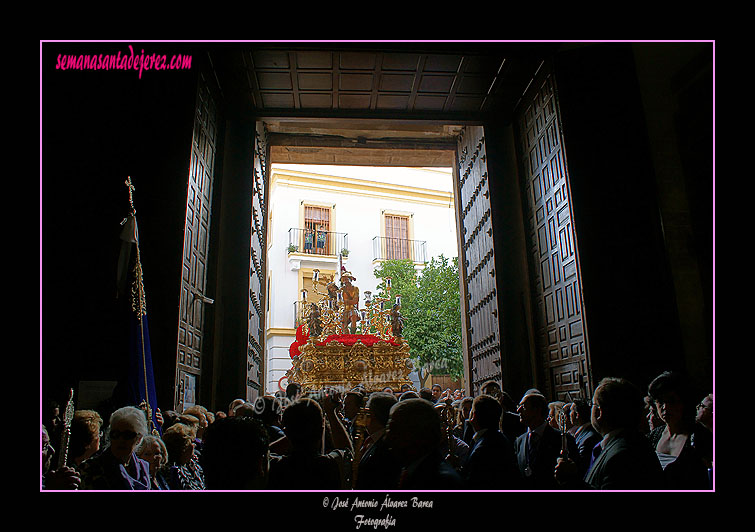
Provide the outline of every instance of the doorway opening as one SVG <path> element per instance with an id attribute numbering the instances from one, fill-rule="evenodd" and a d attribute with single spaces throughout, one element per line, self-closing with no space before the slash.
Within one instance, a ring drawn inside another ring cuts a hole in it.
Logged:
<path id="1" fill-rule="evenodd" d="M 322 170 L 324 165 L 357 168 L 404 168 L 419 172 L 442 171 L 451 182 L 452 198 L 444 197 L 445 208 L 452 211 L 451 220 L 443 225 L 455 228 L 456 286 L 460 305 L 461 323 L 458 340 L 461 345 L 461 363 L 453 371 L 462 378 L 446 380 L 459 382 L 467 395 L 477 393 L 483 383 L 489 380 L 502 381 L 501 343 L 498 313 L 498 279 L 495 274 L 493 226 L 484 131 L 482 126 L 426 122 L 335 119 L 323 122 L 264 121 L 269 167 L 276 165 L 309 164 Z M 367 252 L 371 259 L 388 257 L 389 249 L 384 239 L 404 230 L 403 218 L 406 222 L 407 241 L 426 239 L 416 234 L 419 223 L 411 210 L 397 207 L 380 209 L 380 216 L 373 216 L 373 248 Z M 265 365 L 261 373 L 267 378 L 273 370 L 279 371 L 290 365 L 290 353 L 280 354 L 290 343 L 275 346 L 280 352 Z M 302 273 L 296 283 L 299 294 L 305 286 L 307 274 L 316 267 L 310 263 L 305 267 L 292 261 L 284 267 L 298 267 Z M 338 225 L 343 216 L 337 204 L 323 200 L 321 204 L 330 208 L 329 222 Z M 269 228 L 278 233 L 282 228 L 276 226 L 276 212 L 282 209 L 274 202 L 268 202 Z M 279 301 L 275 271 L 268 267 L 265 272 L 271 276 L 269 301 Z M 408 242 L 406 248 L 394 247 L 390 253 L 405 253 L 415 259 L 423 250 Z M 300 228 L 304 227 L 304 197 L 295 206 L 299 211 Z M 275 393 L 284 383 L 279 381 L 265 383 L 266 390 Z M 276 344 L 266 338 L 266 354 Z M 298 178 L 310 180 L 310 184 L 317 180 L 312 175 Z M 304 258 L 311 260 L 319 257 L 309 252 Z M 299 242 L 287 241 L 292 251 Z M 340 271 L 340 265 L 332 265 L 331 270 Z M 293 321 L 294 312 L 291 308 L 287 313 Z M 424 383 L 432 382 L 425 373 Z M 354 262 L 350 252 L 348 261 Z M 340 188 L 331 184 L 331 190 Z"/>
<path id="2" fill-rule="evenodd" d="M 422 276 L 422 271 L 429 267 L 436 271 L 458 271 L 458 239 L 453 167 L 346 165 L 287 163 L 271 162 L 269 173 L 266 258 L 268 285 L 265 326 L 266 361 L 265 368 L 265 389 L 267 394 L 285 391 L 285 374 L 292 366 L 289 348 L 296 338 L 296 330 L 304 321 L 306 303 L 317 297 L 327 280 L 337 281 L 343 271 L 350 273 L 364 298 L 367 293 L 376 294 L 387 268 L 399 268 L 408 275 Z M 453 273 L 457 326 L 447 334 L 458 343 L 458 368 L 463 368 L 461 345 L 462 330 L 458 273 Z M 432 383 L 431 366 L 426 363 L 421 370 L 412 372 L 410 378 L 417 390 Z M 402 312 L 417 313 L 417 301 L 405 292 L 402 304 Z M 463 377 L 457 370 L 454 381 L 461 383 Z"/>

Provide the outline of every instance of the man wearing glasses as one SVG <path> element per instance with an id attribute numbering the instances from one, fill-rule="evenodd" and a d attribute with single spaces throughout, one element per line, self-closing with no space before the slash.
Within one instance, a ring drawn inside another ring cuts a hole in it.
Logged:
<path id="1" fill-rule="evenodd" d="M 712 394 L 708 394 L 696 407 L 696 421 L 712 432 L 713 430 L 713 401 Z"/>

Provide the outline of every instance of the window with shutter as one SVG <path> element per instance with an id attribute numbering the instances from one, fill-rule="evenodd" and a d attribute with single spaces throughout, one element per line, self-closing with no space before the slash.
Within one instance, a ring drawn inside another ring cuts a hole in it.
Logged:
<path id="1" fill-rule="evenodd" d="M 385 214 L 386 259 L 393 260 L 410 259 L 409 245 L 409 218 L 406 216 L 393 215 Z"/>

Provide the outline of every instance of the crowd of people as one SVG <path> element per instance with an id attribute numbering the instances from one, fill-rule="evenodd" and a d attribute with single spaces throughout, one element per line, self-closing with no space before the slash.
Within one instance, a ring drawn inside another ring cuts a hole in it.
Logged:
<path id="1" fill-rule="evenodd" d="M 198 404 L 177 412 L 156 410 L 156 426 L 150 429 L 145 408 L 136 406 L 119 407 L 106 421 L 94 410 L 77 410 L 74 415 L 63 461 L 57 448 L 61 420 L 56 417 L 52 427 L 42 426 L 42 488 L 48 490 L 535 490 L 712 490 L 713 444 L 713 396 L 695 397 L 684 376 L 666 371 L 652 381 L 646 393 L 623 378 L 605 378 L 597 385 L 592 398 L 550 402 L 538 389 L 528 389 L 517 403 L 494 380 L 483 385 L 475 398 L 434 384 L 433 388 L 369 391 L 359 387 L 349 390 L 304 391 L 294 383 L 286 391 L 250 402 L 236 398 L 225 411 L 212 412 Z"/>

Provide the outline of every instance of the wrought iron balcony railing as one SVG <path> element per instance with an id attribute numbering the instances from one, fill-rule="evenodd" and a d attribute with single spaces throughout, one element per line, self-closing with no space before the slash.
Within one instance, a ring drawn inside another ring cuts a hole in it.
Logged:
<path id="1" fill-rule="evenodd" d="M 426 241 L 411 240 L 387 237 L 379 237 L 377 236 L 373 238 L 373 260 L 394 260 L 409 259 L 415 262 L 427 262 Z"/>
<path id="2" fill-rule="evenodd" d="M 298 228 L 290 228 L 289 232 L 288 251 L 309 254 L 337 256 L 345 250 L 348 255 L 348 233 L 340 233 Z"/>

